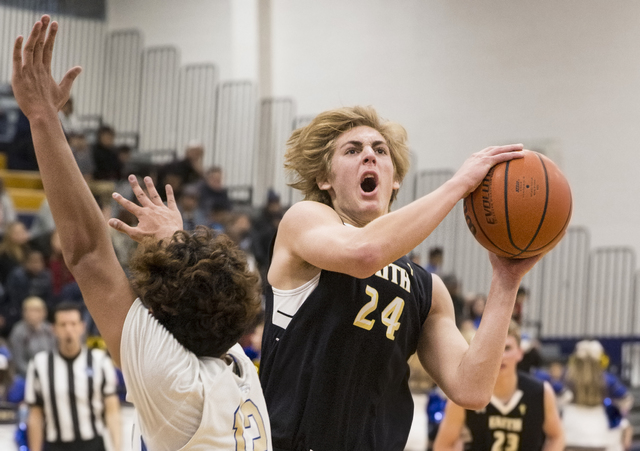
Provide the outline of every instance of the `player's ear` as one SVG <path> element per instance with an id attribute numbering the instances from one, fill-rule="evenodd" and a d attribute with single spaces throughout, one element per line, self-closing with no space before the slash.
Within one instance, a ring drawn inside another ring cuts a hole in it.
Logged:
<path id="1" fill-rule="evenodd" d="M 322 190 L 327 191 L 331 189 L 331 184 L 325 175 L 321 177 L 320 176 L 316 178 L 316 182 L 319 189 Z"/>
<path id="2" fill-rule="evenodd" d="M 394 191 L 395 189 L 396 191 L 400 189 L 400 182 L 398 180 L 394 180 L 392 187 Z"/>

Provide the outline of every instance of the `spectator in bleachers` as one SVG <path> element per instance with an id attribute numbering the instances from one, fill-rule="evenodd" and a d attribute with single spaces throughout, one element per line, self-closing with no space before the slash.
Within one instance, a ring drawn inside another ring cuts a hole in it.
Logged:
<path id="1" fill-rule="evenodd" d="M 222 168 L 215 166 L 207 169 L 204 179 L 200 184 L 200 207 L 210 214 L 213 212 L 229 212 L 232 208 L 232 203 L 228 195 L 228 191 L 223 182 L 223 173 Z"/>
<path id="2" fill-rule="evenodd" d="M 460 284 L 456 276 L 452 274 L 441 277 L 442 281 L 449 292 L 451 296 L 453 303 L 456 325 L 460 330 L 463 320 L 465 319 L 464 314 L 465 301 L 461 293 Z"/>
<path id="3" fill-rule="evenodd" d="M 429 273 L 440 275 L 442 271 L 443 257 L 443 249 L 440 247 L 434 247 L 429 250 L 428 258 L 428 262 L 425 268 Z"/>
<path id="4" fill-rule="evenodd" d="M 34 171 L 38 171 L 38 165 L 35 154 L 29 121 L 20 109 L 18 111 L 18 119 L 16 125 L 16 132 L 13 141 L 6 147 L 7 161 L 8 169 Z"/>
<path id="5" fill-rule="evenodd" d="M 0 237 L 4 236 L 6 230 L 9 224 L 17 220 L 17 214 L 12 200 L 9 194 L 5 188 L 4 181 L 0 178 Z"/>
<path id="6" fill-rule="evenodd" d="M 177 202 L 178 208 L 182 216 L 184 230 L 193 231 L 199 225 L 208 226 L 208 221 L 206 213 L 199 207 L 199 189 L 194 185 L 187 185 L 182 191 L 178 198 Z"/>
<path id="7" fill-rule="evenodd" d="M 408 256 L 408 257 L 412 263 L 416 264 L 414 265 L 422 266 L 422 260 L 420 255 L 419 252 L 415 251 L 410 252 Z"/>
<path id="8" fill-rule="evenodd" d="M 122 165 L 118 157 L 117 150 L 115 146 L 115 133 L 114 129 L 108 126 L 101 126 L 98 131 L 98 139 L 92 150 L 93 159 L 95 167 L 93 177 L 96 180 L 118 181 L 121 177 Z"/>
<path id="9" fill-rule="evenodd" d="M 259 365 L 261 354 L 261 348 L 262 336 L 264 328 L 264 312 L 261 312 L 256 318 L 253 323 L 240 338 L 238 342 L 242 347 L 245 353 L 257 367 Z"/>
<path id="10" fill-rule="evenodd" d="M 471 299 L 470 304 L 470 318 L 473 323 L 475 328 L 478 329 L 483 314 L 486 302 L 486 297 L 482 295 L 477 295 Z"/>
<path id="11" fill-rule="evenodd" d="M 248 214 L 241 212 L 233 212 L 229 214 L 227 226 L 226 224 L 225 232 L 234 243 L 246 254 L 248 266 L 251 271 L 257 271 L 257 265 L 254 257 L 251 251 L 251 238 L 250 234 L 251 228 L 251 222 Z"/>
<path id="12" fill-rule="evenodd" d="M 87 182 L 88 183 L 92 181 L 95 170 L 95 165 L 91 149 L 85 135 L 82 133 L 69 133 L 68 138 L 69 144 L 72 150 L 75 159 L 82 174 Z"/>
<path id="13" fill-rule="evenodd" d="M 185 155 L 183 159 L 171 162 L 159 168 L 158 173 L 158 178 L 157 189 L 163 200 L 166 200 L 165 184 L 170 184 L 174 191 L 175 196 L 178 198 L 183 187 L 201 181 L 203 176 L 204 145 L 199 141 L 195 140 L 191 140 L 188 144 L 185 150 Z"/>
<path id="14" fill-rule="evenodd" d="M 30 236 L 34 239 L 44 236 L 49 236 L 55 229 L 55 224 L 52 217 L 48 201 L 45 199 L 42 203 L 31 225 L 29 232 Z"/>
<path id="15" fill-rule="evenodd" d="M 9 274 L 12 270 L 20 265 L 24 261 L 26 252 L 28 249 L 28 244 L 30 236 L 24 224 L 19 221 L 14 221 L 8 225 L 6 231 L 0 244 L 0 283 L 5 286 Z"/>
<path id="16" fill-rule="evenodd" d="M 26 253 L 24 261 L 21 265 L 13 269 L 7 279 L 6 287 L 7 300 L 6 298 L 7 312 L 6 321 L 9 329 L 20 319 L 20 315 L 22 303 L 25 299 L 32 296 L 36 296 L 44 300 L 50 311 L 53 311 L 52 282 L 50 271 L 46 268 L 44 257 L 41 251 L 33 249 L 29 249 Z"/>
<path id="17" fill-rule="evenodd" d="M 23 401 L 24 395 L 24 378 L 15 374 L 15 365 L 13 360 L 13 356 L 8 345 L 4 339 L 0 338 L 0 411 L 4 405 L 11 410 L 15 409 L 15 405 Z"/>
<path id="18" fill-rule="evenodd" d="M 522 326 L 523 318 L 523 313 L 524 305 L 528 297 L 529 293 L 525 287 L 521 286 L 518 290 L 516 297 L 516 301 L 512 315 L 512 319 Z"/>
<path id="19" fill-rule="evenodd" d="M 78 117 L 74 112 L 74 105 L 73 100 L 71 96 L 58 113 L 58 116 L 61 122 L 64 131 L 67 136 L 74 134 L 80 134 L 84 133 L 83 127 Z"/>
<path id="20" fill-rule="evenodd" d="M 47 314 L 46 304 L 41 298 L 33 296 L 25 299 L 22 304 L 22 320 L 16 323 L 11 332 L 9 340 L 13 354 L 16 372 L 22 377 L 26 376 L 29 361 L 40 351 L 49 351 L 55 349 L 56 341 L 54 333 L 51 324 L 46 320 Z"/>
<path id="21" fill-rule="evenodd" d="M 127 174 L 133 173 L 133 169 L 131 164 L 132 150 L 131 146 L 124 144 L 116 147 L 116 152 L 120 165 L 120 174 L 117 180 L 123 180 Z"/>
<path id="22" fill-rule="evenodd" d="M 267 197 L 267 202 L 260 215 L 254 222 L 252 226 L 252 252 L 254 256 L 263 281 L 266 282 L 266 275 L 269 264 L 269 257 L 271 242 L 276 233 L 278 227 L 284 213 L 284 209 L 281 204 L 280 197 L 275 191 L 269 189 Z"/>
<path id="23" fill-rule="evenodd" d="M 137 247 L 137 243 L 127 235 L 118 232 L 111 228 L 109 232 L 112 244 L 114 248 L 118 261 L 127 274 L 129 270 L 129 261 Z M 137 222 L 136 217 L 125 209 L 119 209 L 115 217 L 130 226 L 134 226 Z M 97 199 L 106 222 L 113 217 L 113 204 L 105 199 Z M 84 303 L 79 288 L 73 292 L 76 294 L 71 298 L 77 301 Z M 86 320 L 89 327 L 93 326 L 91 320 Z"/>
<path id="24" fill-rule="evenodd" d="M 51 234 L 50 241 L 50 248 L 46 261 L 46 265 L 51 274 L 52 284 L 52 294 L 56 304 L 61 299 L 63 290 L 66 285 L 74 282 L 74 279 L 65 262 L 62 254 L 62 250 L 58 231 L 56 230 Z"/>

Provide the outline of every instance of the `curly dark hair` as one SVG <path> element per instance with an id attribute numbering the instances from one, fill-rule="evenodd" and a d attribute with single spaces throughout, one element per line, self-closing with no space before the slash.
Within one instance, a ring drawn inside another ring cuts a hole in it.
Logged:
<path id="1" fill-rule="evenodd" d="M 260 308 L 259 277 L 249 270 L 245 255 L 225 236 L 200 225 L 193 234 L 178 230 L 170 239 L 159 241 L 147 239 L 139 246 L 130 263 L 133 286 L 144 305 L 150 309 L 154 317 L 186 348 L 198 356 L 220 357 L 234 344 L 252 323 Z"/>

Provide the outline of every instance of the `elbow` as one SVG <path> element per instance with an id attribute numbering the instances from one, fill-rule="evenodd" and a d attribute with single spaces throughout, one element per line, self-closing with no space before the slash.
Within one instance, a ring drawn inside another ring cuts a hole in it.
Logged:
<path id="1" fill-rule="evenodd" d="M 352 253 L 353 258 L 350 264 L 351 269 L 350 274 L 354 277 L 361 279 L 364 279 L 370 277 L 385 266 L 385 262 L 382 257 L 382 253 L 377 246 L 370 244 L 360 246 Z"/>
<path id="2" fill-rule="evenodd" d="M 492 394 L 490 390 L 486 393 L 476 392 L 463 393 L 458 396 L 452 397 L 451 399 L 454 403 L 463 408 L 469 410 L 479 410 L 483 409 L 490 403 Z"/>

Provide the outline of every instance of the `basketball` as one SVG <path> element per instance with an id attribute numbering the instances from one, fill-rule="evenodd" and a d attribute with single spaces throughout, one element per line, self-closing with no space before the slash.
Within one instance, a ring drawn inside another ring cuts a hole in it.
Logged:
<path id="1" fill-rule="evenodd" d="M 569 183 L 556 164 L 547 157 L 534 151 L 524 150 L 524 157 L 495 165 L 476 189 L 464 199 L 464 212 L 465 220 L 472 234 L 482 246 L 500 256 L 514 258 L 524 258 L 531 257 L 551 249 L 560 241 L 570 221 L 572 210 L 572 198 Z"/>

